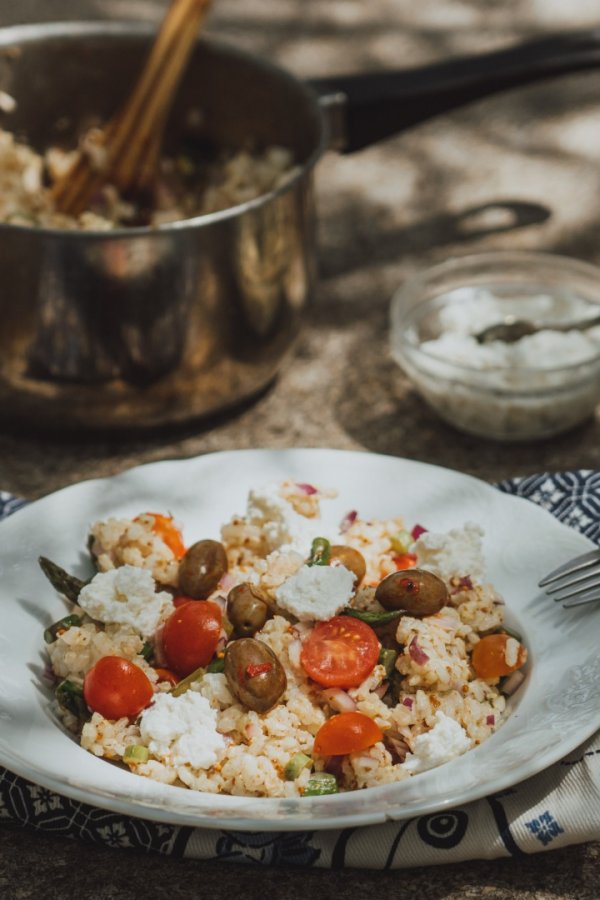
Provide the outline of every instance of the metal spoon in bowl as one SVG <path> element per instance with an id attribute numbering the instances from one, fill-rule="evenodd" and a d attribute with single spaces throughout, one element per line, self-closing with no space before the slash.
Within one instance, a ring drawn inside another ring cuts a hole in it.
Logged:
<path id="1" fill-rule="evenodd" d="M 543 323 L 520 319 L 515 316 L 506 316 L 504 321 L 494 324 L 483 329 L 474 335 L 478 343 L 487 344 L 497 340 L 506 343 L 514 343 L 522 338 L 536 333 L 542 330 L 547 329 L 558 332 L 565 332 L 573 330 L 586 330 L 600 323 L 600 314 L 584 320 L 554 324 Z"/>

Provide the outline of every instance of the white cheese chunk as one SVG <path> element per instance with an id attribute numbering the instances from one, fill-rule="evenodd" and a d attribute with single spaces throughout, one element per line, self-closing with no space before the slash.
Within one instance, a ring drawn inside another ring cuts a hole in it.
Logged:
<path id="1" fill-rule="evenodd" d="M 470 576 L 473 580 L 480 583 L 485 580 L 485 563 L 482 546 L 483 529 L 478 525 L 468 521 L 463 527 L 450 530 L 446 533 L 425 532 L 417 539 L 414 550 L 417 556 L 417 565 L 432 571 L 445 581 L 449 581 L 453 577 L 463 577 Z"/>
<path id="2" fill-rule="evenodd" d="M 79 594 L 78 603 L 94 620 L 105 623 L 114 623 L 130 625 L 144 637 L 149 637 L 155 632 L 160 622 L 164 618 L 174 609 L 170 594 L 163 591 L 157 593 L 155 582 L 150 572 L 144 569 L 127 565 L 98 574 L 84 587 Z"/>
<path id="3" fill-rule="evenodd" d="M 155 694 L 154 704 L 142 713 L 139 726 L 142 739 L 152 754 L 169 765 L 189 765 L 196 769 L 207 769 L 214 765 L 222 755 L 225 748 L 224 737 L 216 729 L 217 713 L 204 696 L 192 690 L 188 690 L 179 697 L 166 693 Z"/>
<path id="4" fill-rule="evenodd" d="M 308 518 L 295 512 L 291 504 L 279 494 L 279 485 L 273 484 L 262 488 L 250 490 L 248 495 L 246 517 L 249 523 L 260 527 L 266 538 L 269 552 L 279 549 L 283 551 L 292 550 L 308 556 L 313 538 L 319 535 L 333 540 L 340 532 L 323 529 L 320 519 Z"/>
<path id="5" fill-rule="evenodd" d="M 436 723 L 430 731 L 417 736 L 414 740 L 413 753 L 408 755 L 402 767 L 414 774 L 436 767 L 466 752 L 471 747 L 472 742 L 463 727 L 453 719 L 439 710 L 436 715 Z"/>
<path id="6" fill-rule="evenodd" d="M 355 575 L 344 566 L 304 565 L 275 590 L 275 596 L 279 607 L 293 615 L 301 621 L 326 620 L 337 614 L 348 602 L 353 593 Z"/>

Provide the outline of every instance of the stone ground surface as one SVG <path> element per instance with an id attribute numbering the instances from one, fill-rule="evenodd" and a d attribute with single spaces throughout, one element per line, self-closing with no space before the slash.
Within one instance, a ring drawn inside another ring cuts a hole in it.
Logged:
<path id="1" fill-rule="evenodd" d="M 325 157 L 317 172 L 321 282 L 311 313 L 293 356 L 274 385 L 253 404 L 218 421 L 159 436 L 65 440 L 0 431 L 0 488 L 33 498 L 84 478 L 114 474 L 135 464 L 226 449 L 257 447 L 323 446 L 381 452 L 446 466 L 492 481 L 507 476 L 577 467 L 600 469 L 600 417 L 555 440 L 506 446 L 461 435 L 439 421 L 418 399 L 388 353 L 387 319 L 389 300 L 396 287 L 418 267 L 458 254 L 510 248 L 553 251 L 600 263 L 600 73 L 582 73 L 482 101 L 356 155 Z M 362 896 L 369 894 L 450 900 L 467 897 L 598 900 L 600 871 L 598 843 L 535 855 L 525 861 L 478 862 L 396 873 L 267 871 L 215 864 L 140 857 L 5 828 L 0 831 L 0 896 L 12 900 L 49 896 L 82 900 L 206 896 L 217 898 L 239 893 L 247 897 Z M 500 4 L 485 0 L 328 0 L 218 0 L 210 21 L 210 32 L 277 61 L 302 77 L 414 65 L 460 53 L 480 51 L 543 32 L 597 26 L 600 18 L 595 0 L 508 0 Z M 158 18 L 165 4 L 159 0 L 2 0 L 0 24 L 80 17 Z"/>

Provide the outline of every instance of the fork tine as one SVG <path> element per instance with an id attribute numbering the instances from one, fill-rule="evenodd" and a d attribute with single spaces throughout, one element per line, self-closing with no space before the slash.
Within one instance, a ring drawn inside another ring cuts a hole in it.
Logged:
<path id="1" fill-rule="evenodd" d="M 575 598 L 568 600 L 562 604 L 564 608 L 571 608 L 590 603 L 600 601 L 600 588 L 594 592 L 590 592 L 589 594 L 583 594 Z"/>
<path id="2" fill-rule="evenodd" d="M 569 597 L 585 593 L 600 588 L 600 569 L 593 574 L 597 577 L 590 576 L 584 579 L 578 579 L 565 583 L 559 585 L 551 590 L 545 592 L 552 597 L 555 602 L 561 601 Z"/>
<path id="3" fill-rule="evenodd" d="M 585 590 L 586 588 L 595 587 L 595 583 L 586 585 L 586 582 L 595 581 L 600 582 L 600 567 L 596 568 L 591 568 L 585 571 L 581 570 L 584 573 L 577 577 L 563 576 L 546 588 L 545 592 L 549 595 L 571 588 L 576 588 L 581 585 L 580 590 Z M 554 599 L 560 599 L 559 596 Z"/>
<path id="4" fill-rule="evenodd" d="M 591 566 L 600 561 L 600 550 L 593 550 L 574 559 L 560 566 L 541 579 L 538 584 L 541 588 L 551 583 L 564 576 L 574 573 Z"/>

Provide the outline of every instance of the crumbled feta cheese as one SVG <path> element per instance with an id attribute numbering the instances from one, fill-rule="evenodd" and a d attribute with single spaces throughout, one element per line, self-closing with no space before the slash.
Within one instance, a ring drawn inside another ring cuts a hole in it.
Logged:
<path id="1" fill-rule="evenodd" d="M 296 512 L 290 502 L 281 496 L 279 485 L 273 484 L 262 488 L 250 490 L 248 495 L 246 517 L 248 522 L 261 528 L 268 544 L 269 552 L 279 549 L 284 551 L 293 550 L 308 556 L 313 538 L 317 535 L 332 538 L 337 537 L 337 532 L 330 534 L 327 530 L 323 531 L 320 525 L 317 530 L 314 517 L 309 518 Z"/>
<path id="2" fill-rule="evenodd" d="M 105 572 L 99 573 L 81 590 L 78 600 L 79 605 L 94 619 L 99 622 L 125 624 L 130 625 L 144 637 L 149 637 L 154 633 L 161 620 L 174 609 L 170 594 L 163 591 L 157 593 L 155 582 L 151 574 L 147 570 L 127 565 Z"/>
<path id="3" fill-rule="evenodd" d="M 504 657 L 505 655 L 505 661 L 507 666 L 512 668 L 517 664 L 520 646 L 519 642 L 515 638 L 509 637 L 506 643 Z"/>
<path id="4" fill-rule="evenodd" d="M 475 581 L 482 582 L 485 578 L 485 563 L 482 546 L 483 529 L 478 525 L 468 521 L 463 527 L 450 530 L 446 533 L 424 532 L 415 543 L 414 551 L 417 556 L 417 565 L 432 571 L 447 582 L 453 577 L 469 576 Z"/>
<path id="5" fill-rule="evenodd" d="M 413 774 L 436 767 L 464 753 L 470 748 L 472 743 L 463 727 L 453 719 L 439 710 L 436 715 L 436 723 L 430 731 L 417 736 L 414 741 L 412 754 L 408 755 L 402 767 Z"/>
<path id="6" fill-rule="evenodd" d="M 304 565 L 275 590 L 275 597 L 280 608 L 291 613 L 301 621 L 326 620 L 338 613 L 348 602 L 353 593 L 355 575 L 343 566 Z"/>
<path id="7" fill-rule="evenodd" d="M 178 697 L 166 693 L 156 694 L 153 705 L 142 713 L 139 725 L 142 739 L 152 754 L 169 765 L 175 766 L 187 764 L 197 769 L 208 769 L 217 762 L 225 748 L 224 737 L 216 729 L 217 713 L 205 697 L 195 691 L 189 690 Z"/>

